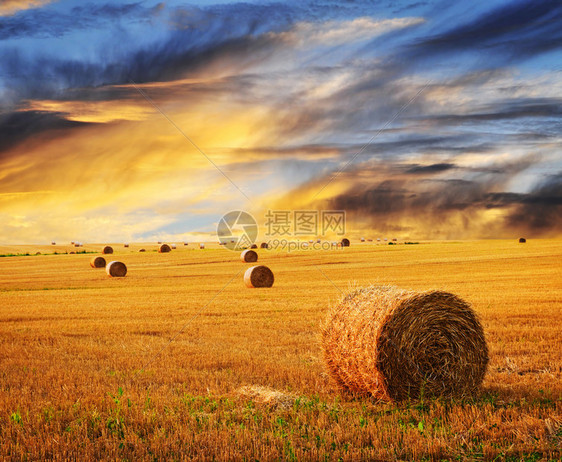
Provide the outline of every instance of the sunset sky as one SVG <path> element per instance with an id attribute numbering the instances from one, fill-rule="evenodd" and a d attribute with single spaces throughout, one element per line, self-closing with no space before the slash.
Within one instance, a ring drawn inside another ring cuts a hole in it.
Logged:
<path id="1" fill-rule="evenodd" d="M 43 243 L 52 241 L 113 242 L 161 240 L 199 240 L 212 235 L 221 216 L 231 210 L 247 210 L 263 224 L 266 210 L 346 210 L 349 236 L 417 238 L 549 237 L 562 235 L 562 3 L 558 1 L 368 1 L 294 0 L 276 3 L 252 1 L 146 1 L 3 0 L 0 9 L 0 243 Z"/>

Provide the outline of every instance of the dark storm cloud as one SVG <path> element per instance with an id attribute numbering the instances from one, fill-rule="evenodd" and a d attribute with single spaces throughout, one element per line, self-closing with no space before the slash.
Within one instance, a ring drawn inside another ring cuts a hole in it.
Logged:
<path id="1" fill-rule="evenodd" d="M 484 50 L 488 53 L 494 53 L 498 59 L 498 53 L 509 59 L 522 59 L 562 47 L 562 3 L 556 0 L 527 0 L 510 2 L 495 9 L 485 13 L 468 23 L 461 24 L 443 32 L 427 38 L 414 46 L 415 53 L 446 53 L 462 51 Z"/>
<path id="2" fill-rule="evenodd" d="M 437 163 L 432 165 L 423 166 L 416 164 L 412 165 L 407 168 L 406 173 L 413 174 L 422 174 L 435 173 L 439 173 L 456 168 L 456 165 L 451 163 Z"/>
<path id="3" fill-rule="evenodd" d="M 504 200 L 517 204 L 517 208 L 508 218 L 507 223 L 509 226 L 522 228 L 534 232 L 549 232 L 559 233 L 562 228 L 562 172 L 547 178 L 544 182 L 527 194 L 521 194 L 504 198 Z"/>
<path id="4" fill-rule="evenodd" d="M 64 114 L 52 112 L 32 111 L 27 111 L 23 112 L 16 112 L 0 115 L 0 158 L 2 157 L 2 153 L 15 146 L 19 143 L 34 136 L 56 130 L 65 130 L 88 125 L 85 123 L 70 121 L 66 119 Z"/>
<path id="5" fill-rule="evenodd" d="M 482 112 L 470 112 L 466 114 L 453 114 L 441 115 L 430 117 L 431 119 L 450 124 L 454 124 L 470 122 L 487 122 L 497 120 L 506 120 L 524 118 L 560 118 L 562 115 L 562 99 L 556 98 L 543 98 L 537 99 L 521 98 L 504 101 L 498 101 L 493 106 Z"/>

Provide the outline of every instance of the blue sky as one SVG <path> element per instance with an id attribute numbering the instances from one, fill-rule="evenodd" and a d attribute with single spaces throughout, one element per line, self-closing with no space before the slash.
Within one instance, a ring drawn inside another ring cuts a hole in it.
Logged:
<path id="1" fill-rule="evenodd" d="M 61 239 L 92 241 L 198 238 L 211 231 L 222 214 L 233 209 L 245 209 L 261 217 L 266 209 L 346 209 L 351 234 L 393 234 L 406 238 L 463 238 L 561 235 L 562 159 L 560 142 L 562 106 L 562 4 L 554 1 L 434 2 L 319 1 L 239 2 L 8 0 L 0 8 L 0 236 L 6 243 Z"/>

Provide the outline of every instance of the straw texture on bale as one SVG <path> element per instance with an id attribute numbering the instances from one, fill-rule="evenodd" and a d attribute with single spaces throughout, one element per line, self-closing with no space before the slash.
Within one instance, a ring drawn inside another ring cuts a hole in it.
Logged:
<path id="1" fill-rule="evenodd" d="M 345 238 L 344 237 L 341 241 L 341 246 L 344 247 L 348 247 L 350 246 L 350 242 L 349 239 Z"/>
<path id="2" fill-rule="evenodd" d="M 102 251 L 102 254 L 113 254 L 113 248 L 110 246 L 105 246 Z"/>
<path id="3" fill-rule="evenodd" d="M 247 263 L 253 262 L 257 262 L 258 258 L 258 254 L 254 250 L 248 249 L 244 250 L 241 254 L 241 260 L 244 262 L 249 262 Z"/>
<path id="4" fill-rule="evenodd" d="M 272 287 L 274 282 L 274 276 L 272 271 L 268 267 L 264 266 L 254 266 L 247 269 L 244 276 L 244 281 L 247 287 L 251 288 Z"/>
<path id="5" fill-rule="evenodd" d="M 482 327 L 476 315 L 469 305 L 457 296 L 443 291 L 414 292 L 392 287 L 369 286 L 349 293 L 330 312 L 322 330 L 322 342 L 325 362 L 329 373 L 340 388 L 358 395 L 370 395 L 374 398 L 389 401 L 394 400 L 415 399 L 421 396 L 469 396 L 479 388 L 484 377 L 488 361 L 488 351 Z"/>
<path id="6" fill-rule="evenodd" d="M 106 271 L 109 276 L 114 277 L 125 277 L 127 273 L 127 268 L 125 264 L 121 262 L 115 261 L 111 261 L 113 262 L 108 263 L 106 267 Z"/>
<path id="7" fill-rule="evenodd" d="M 526 243 L 526 239 L 524 238 L 520 238 L 519 241 L 519 243 Z"/>
<path id="8" fill-rule="evenodd" d="M 161 253 L 166 253 L 171 252 L 171 248 L 170 246 L 166 244 L 163 244 L 159 247 L 158 252 Z"/>
<path id="9" fill-rule="evenodd" d="M 97 256 L 99 257 L 93 257 L 90 261 L 90 266 L 93 268 L 103 268 L 106 266 L 106 262 L 105 258 L 101 257 Z"/>
<path id="10" fill-rule="evenodd" d="M 262 244 L 261 242 L 260 248 L 264 249 L 268 249 L 268 243 L 264 242 Z"/>

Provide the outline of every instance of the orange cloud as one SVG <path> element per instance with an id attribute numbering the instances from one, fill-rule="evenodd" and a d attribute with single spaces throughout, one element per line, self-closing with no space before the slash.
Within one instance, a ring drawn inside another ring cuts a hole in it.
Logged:
<path id="1" fill-rule="evenodd" d="M 54 1 L 55 0 L 3 0 L 0 6 L 0 16 L 12 15 L 19 11 L 29 9 L 41 7 Z"/>

